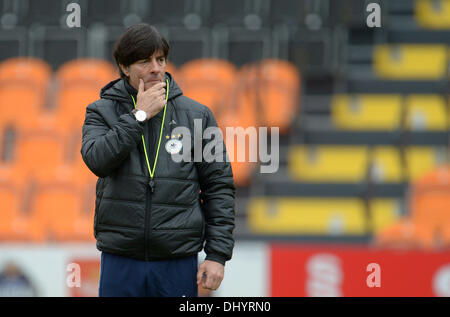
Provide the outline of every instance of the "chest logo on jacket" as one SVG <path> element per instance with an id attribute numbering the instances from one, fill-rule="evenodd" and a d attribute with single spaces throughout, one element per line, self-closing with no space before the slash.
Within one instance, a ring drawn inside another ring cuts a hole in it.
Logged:
<path id="1" fill-rule="evenodd" d="M 172 135 L 172 138 L 171 138 L 166 142 L 165 147 L 166 151 L 170 154 L 177 154 L 181 151 L 182 147 L 182 142 L 174 135 Z M 166 136 L 167 140 L 169 137 L 170 136 Z M 180 137 L 180 136 L 181 135 L 177 136 Z"/>

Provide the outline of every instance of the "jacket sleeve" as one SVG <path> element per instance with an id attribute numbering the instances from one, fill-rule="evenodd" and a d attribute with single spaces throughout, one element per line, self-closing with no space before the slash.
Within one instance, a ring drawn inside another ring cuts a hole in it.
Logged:
<path id="1" fill-rule="evenodd" d="M 206 225 L 205 232 L 205 238 L 206 242 L 205 246 L 206 260 L 210 260 L 218 262 L 222 264 L 231 259 L 234 245 L 233 231 L 234 229 L 234 217 L 235 189 L 231 165 L 226 159 L 227 157 L 225 145 L 221 136 L 223 149 L 222 153 L 215 153 L 214 157 L 222 159 L 208 162 L 203 158 L 201 162 L 196 163 L 199 176 L 200 186 L 202 193 L 203 204 L 202 208 L 204 213 Z M 210 127 L 217 127 L 216 121 L 209 108 L 206 113 L 203 126 L 203 130 Z M 203 140 L 203 149 L 208 140 Z"/>
<path id="2" fill-rule="evenodd" d="M 133 118 L 131 113 L 121 115 L 116 125 L 112 127 L 109 127 L 97 107 L 95 103 L 88 105 L 86 111 L 85 120 L 82 129 L 82 141 L 81 154 L 84 161 L 90 170 L 99 177 L 105 177 L 111 174 L 129 155 L 129 154 L 137 145 L 143 132 L 143 127 Z"/>

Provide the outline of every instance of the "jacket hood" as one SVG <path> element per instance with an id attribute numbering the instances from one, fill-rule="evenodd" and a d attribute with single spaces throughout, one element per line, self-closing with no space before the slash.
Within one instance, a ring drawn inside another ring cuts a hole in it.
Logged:
<path id="1" fill-rule="evenodd" d="M 121 78 L 114 80 L 109 83 L 101 89 L 100 96 L 101 98 L 106 99 L 116 100 L 129 103 L 131 102 L 130 95 L 125 86 L 125 81 Z M 169 80 L 169 93 L 168 98 L 169 100 L 183 94 L 181 89 L 175 81 L 170 73 L 166 72 L 164 77 Z"/>

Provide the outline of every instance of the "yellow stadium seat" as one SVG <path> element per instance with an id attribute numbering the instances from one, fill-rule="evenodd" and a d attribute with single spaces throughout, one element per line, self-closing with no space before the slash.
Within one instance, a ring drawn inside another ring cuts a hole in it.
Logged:
<path id="1" fill-rule="evenodd" d="M 361 235 L 366 233 L 366 227 L 365 207 L 363 201 L 359 199 L 343 198 L 296 198 L 284 197 L 269 199 L 270 198 L 255 197 L 249 202 L 248 209 L 248 221 L 250 230 L 254 233 L 263 234 L 292 234 L 315 235 Z"/>
<path id="2" fill-rule="evenodd" d="M 446 162 L 448 160 L 446 150 L 445 148 L 438 148 L 426 146 L 411 146 L 406 149 L 405 155 L 408 179 L 411 181 L 415 181 L 416 179 L 420 177 L 424 174 L 431 171 L 439 165 Z"/>
<path id="3" fill-rule="evenodd" d="M 374 61 L 373 65 L 375 73 L 380 77 L 385 79 L 400 80 L 435 80 L 444 79 L 447 74 L 448 50 L 446 45 L 434 44 L 411 44 L 393 45 L 384 44 L 378 45 L 374 48 Z"/>
<path id="4" fill-rule="evenodd" d="M 334 95 L 331 102 L 331 117 L 337 129 L 348 130 L 394 130 L 400 127 L 402 108 L 402 97 L 399 95 L 384 95 L 380 94 L 374 95 L 369 94 L 353 95 L 342 95 Z"/>
<path id="5" fill-rule="evenodd" d="M 447 130 L 448 124 L 448 118 L 446 106 L 446 102 L 443 96 L 437 95 L 410 95 L 405 98 L 406 114 L 406 127 L 410 130 Z"/>
<path id="6" fill-rule="evenodd" d="M 415 19 L 419 26 L 423 28 L 432 29 L 446 29 L 450 28 L 450 0 L 415 0 Z"/>
<path id="7" fill-rule="evenodd" d="M 397 222 L 401 216 L 401 205 L 398 199 L 381 198 L 377 198 L 370 201 L 369 205 L 371 221 L 371 229 L 372 233 L 376 234 L 382 230 Z"/>
<path id="8" fill-rule="evenodd" d="M 289 151 L 288 157 L 289 162 L 288 166 L 290 174 L 293 180 L 309 182 L 359 182 L 365 179 L 368 166 L 368 150 L 366 146 L 343 146 L 323 145 L 321 146 L 294 146 Z"/>
<path id="9" fill-rule="evenodd" d="M 379 146 L 372 149 L 371 156 L 371 165 L 372 169 L 371 174 L 373 180 L 378 183 L 401 182 L 405 179 L 404 178 L 402 166 L 403 166 L 401 158 L 400 153 L 396 147 L 390 146 Z"/>

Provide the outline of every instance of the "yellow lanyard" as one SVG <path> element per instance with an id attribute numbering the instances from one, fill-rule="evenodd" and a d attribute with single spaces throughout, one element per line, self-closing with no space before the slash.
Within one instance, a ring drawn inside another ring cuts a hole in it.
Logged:
<path id="1" fill-rule="evenodd" d="M 164 112 L 162 121 L 161 125 L 161 129 L 159 139 L 156 155 L 154 163 L 153 170 L 151 170 L 148 158 L 147 150 L 146 149 L 144 135 L 142 135 L 142 142 L 148 168 L 151 179 L 150 184 L 150 186 L 153 193 L 154 184 L 153 179 L 159 152 L 162 134 L 165 120 L 166 108 L 168 99 L 169 89 L 169 83 L 167 79 L 166 81 L 166 102 L 164 108 Z M 133 99 L 134 108 L 136 108 L 136 103 L 134 98 L 131 94 L 132 101 Z"/>

